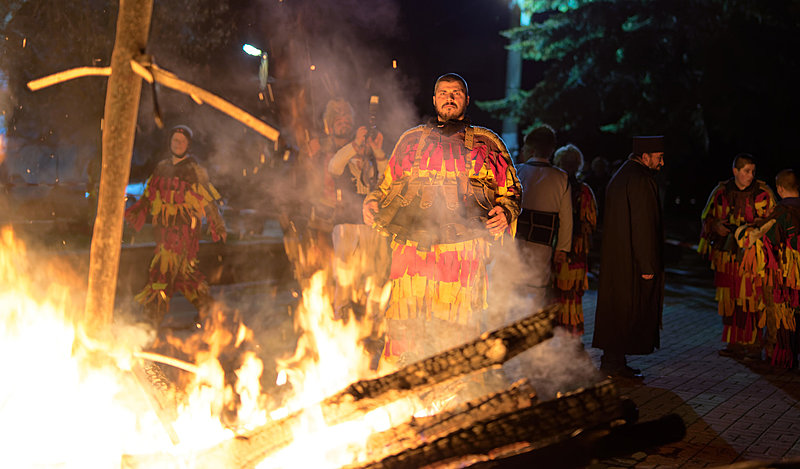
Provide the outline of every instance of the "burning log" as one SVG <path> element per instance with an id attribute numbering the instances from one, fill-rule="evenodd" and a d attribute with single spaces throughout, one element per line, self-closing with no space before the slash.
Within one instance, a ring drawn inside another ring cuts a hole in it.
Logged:
<path id="1" fill-rule="evenodd" d="M 383 377 L 353 383 L 342 391 L 318 404 L 327 424 L 332 425 L 349 420 L 389 403 L 424 391 L 438 384 L 498 365 L 552 336 L 555 315 L 558 305 L 552 305 L 533 315 L 491 332 L 483 334 L 480 338 L 415 363 Z M 220 444 L 198 455 L 196 461 L 219 462 L 218 467 L 252 468 L 269 455 L 288 445 L 293 439 L 292 431 L 302 419 L 306 410 L 301 410 L 282 419 L 274 421 Z M 489 399 L 484 404 L 476 403 L 466 405 L 476 414 L 470 419 L 485 418 L 490 407 L 513 413 L 525 400 L 523 391 L 516 388 Z M 138 458 L 130 455 L 125 462 L 131 467 L 136 467 Z M 432 423 L 433 428 L 450 428 L 443 424 Z M 442 416 L 442 422 L 446 422 L 448 418 Z"/>
<path id="2" fill-rule="evenodd" d="M 431 442 L 463 428 L 467 428 L 475 422 L 483 421 L 501 415 L 507 414 L 532 405 L 535 398 L 535 392 L 525 381 L 514 384 L 508 391 L 490 394 L 460 405 L 451 410 L 442 412 L 432 416 L 420 418 L 412 418 L 409 422 L 397 426 L 387 431 L 371 436 L 367 444 L 367 454 L 376 462 L 418 445 L 420 441 Z"/>
<path id="3" fill-rule="evenodd" d="M 527 407 L 515 409 L 498 416 L 479 421 L 455 430 L 446 435 L 431 441 L 421 438 L 417 439 L 412 447 L 381 460 L 356 467 L 366 469 L 399 469 L 409 467 L 419 467 L 470 454 L 481 454 L 517 442 L 530 442 L 535 445 L 546 446 L 567 438 L 573 433 L 621 419 L 625 416 L 623 403 L 611 381 L 604 381 L 595 386 L 569 393 L 559 398 L 536 403 Z"/>
<path id="4" fill-rule="evenodd" d="M 176 417 L 175 412 L 175 402 L 170 402 L 167 396 L 174 396 L 175 394 L 172 384 L 166 377 L 156 363 L 146 364 L 135 363 L 132 368 L 132 372 L 155 413 L 173 444 L 179 444 L 180 440 L 171 423 Z"/>
<path id="5" fill-rule="evenodd" d="M 478 339 L 412 364 L 393 373 L 376 379 L 358 381 L 339 393 L 324 400 L 319 404 L 326 423 L 332 425 L 348 420 L 399 399 L 422 391 L 437 384 L 484 369 L 501 364 L 529 348 L 551 337 L 557 305 L 551 305 L 538 313 L 491 332 L 484 334 Z M 283 419 L 269 423 L 253 431 L 226 442 L 211 450 L 211 453 L 235 455 L 236 463 L 232 467 L 251 468 L 267 455 L 290 443 L 292 438 L 291 430 L 302 417 L 302 410 Z"/>
<path id="6" fill-rule="evenodd" d="M 631 424 L 612 426 L 602 426 L 592 429 L 588 429 L 558 443 L 541 448 L 534 447 L 530 445 L 505 452 L 495 451 L 491 458 L 485 456 L 469 467 L 475 469 L 485 469 L 497 467 L 537 467 L 584 468 L 591 465 L 593 461 L 628 455 L 678 441 L 686 436 L 686 426 L 681 417 L 676 414 L 669 414 L 656 420 Z M 629 404 L 635 407 L 631 401 L 622 401 Z"/>

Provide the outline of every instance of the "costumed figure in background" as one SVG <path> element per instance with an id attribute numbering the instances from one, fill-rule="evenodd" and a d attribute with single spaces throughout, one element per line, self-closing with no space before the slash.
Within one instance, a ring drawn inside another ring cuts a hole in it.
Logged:
<path id="1" fill-rule="evenodd" d="M 584 292 L 588 287 L 588 254 L 591 246 L 592 234 L 597 224 L 597 207 L 595 197 L 591 188 L 577 179 L 577 174 L 583 166 L 584 160 L 581 152 L 575 145 L 569 144 L 558 149 L 554 156 L 554 164 L 567 173 L 572 196 L 572 240 L 571 249 L 564 260 L 556 259 L 554 269 L 554 290 L 556 298 L 561 306 L 557 320 L 559 324 L 578 336 L 583 335 L 584 323 L 582 300 Z"/>
<path id="2" fill-rule="evenodd" d="M 614 175 L 607 186 L 598 293 L 592 346 L 603 350 L 600 369 L 611 377 L 642 378 L 641 370 L 628 366 L 626 355 L 642 355 L 651 353 L 660 346 L 660 333 L 663 305 L 664 279 L 664 232 L 658 186 L 653 175 L 664 165 L 664 145 L 662 136 L 643 136 L 633 138 L 632 154 Z"/>
<path id="3" fill-rule="evenodd" d="M 787 169 L 779 172 L 776 178 L 776 188 L 781 199 L 768 219 L 757 228 L 744 225 L 736 231 L 737 244 L 744 250 L 744 261 L 743 268 L 763 272 L 763 267 L 767 267 L 767 283 L 771 288 L 771 298 L 764 297 L 767 304 L 765 323 L 765 350 L 767 360 L 774 366 L 781 368 L 791 368 L 796 366 L 800 344 L 796 325 L 800 311 L 800 196 L 798 179 L 794 171 Z"/>
<path id="4" fill-rule="evenodd" d="M 473 338 L 479 333 L 479 315 L 487 306 L 487 261 L 492 242 L 512 233 L 519 210 L 520 185 L 505 145 L 493 131 L 470 124 L 465 117 L 469 96 L 466 82 L 460 75 L 449 73 L 436 80 L 433 102 L 438 117 L 428 123 L 408 130 L 400 138 L 393 151 L 380 186 L 366 197 L 363 207 L 364 221 L 391 236 L 391 296 L 387 312 L 387 341 L 384 357 L 389 361 L 410 362 Z"/>
<path id="5" fill-rule="evenodd" d="M 333 245 L 334 310 L 337 317 L 345 319 L 351 316 L 361 320 L 368 314 L 373 323 L 373 334 L 366 342 L 366 348 L 373 353 L 373 368 L 377 367 L 384 345 L 382 337 L 383 318 L 380 306 L 383 289 L 387 281 L 390 256 L 388 239 L 385 235 L 364 224 L 361 208 L 366 195 L 376 189 L 387 164 L 387 158 L 383 148 L 383 135 L 375 126 L 378 96 L 372 96 L 370 103 L 370 129 L 363 125 L 357 129 L 353 140 L 338 150 L 329 161 L 327 169 L 335 184 L 334 226 L 332 235 Z"/>
<path id="6" fill-rule="evenodd" d="M 148 283 L 134 299 L 144 305 L 146 319 L 157 328 L 169 310 L 169 304 L 174 293 L 179 292 L 197 308 L 200 323 L 204 320 L 212 301 L 204 274 L 198 269 L 198 256 L 203 220 L 207 220 L 209 233 L 214 241 L 225 240 L 227 236 L 226 228 L 217 204 L 221 197 L 209 180 L 207 172 L 188 152 L 193 133 L 187 126 L 179 125 L 172 129 L 168 140 L 170 156 L 158 164 L 147 182 L 142 197 L 126 211 L 125 218 L 137 232 L 148 221 L 153 224 L 156 244 L 155 254 L 150 264 Z"/>
<path id="7" fill-rule="evenodd" d="M 332 235 L 337 197 L 336 184 L 328 169 L 328 165 L 336 152 L 353 141 L 355 133 L 353 108 L 348 101 L 342 98 L 335 98 L 328 101 L 323 116 L 325 136 L 311 139 L 299 156 L 298 165 L 295 169 L 294 180 L 294 188 L 301 191 L 300 203 L 289 208 L 290 212 L 282 216 L 280 221 L 284 232 L 284 241 L 287 255 L 294 268 L 295 277 L 303 288 L 315 272 L 322 270 L 328 272 L 333 254 Z"/>
<path id="8" fill-rule="evenodd" d="M 744 254 L 736 241 L 735 232 L 742 225 L 754 225 L 768 217 L 775 205 L 775 198 L 772 191 L 766 183 L 755 179 L 755 161 L 751 154 L 740 153 L 733 160 L 733 178 L 720 182 L 712 192 L 701 215 L 702 225 L 701 237 L 697 251 L 710 259 L 711 267 L 715 272 L 716 299 L 718 303 L 718 313 L 722 316 L 723 326 L 722 340 L 727 343 L 727 347 L 720 351 L 720 355 L 739 357 L 749 356 L 761 358 L 760 329 L 763 325 L 765 305 L 764 300 L 765 275 L 763 269 L 742 269 Z"/>
<path id="9" fill-rule="evenodd" d="M 523 281 L 526 292 L 532 297 L 535 308 L 540 308 L 547 305 L 553 301 L 553 261 L 564 262 L 571 248 L 573 227 L 572 206 L 572 198 L 567 173 L 551 164 L 550 160 L 556 147 L 556 133 L 549 125 L 541 125 L 526 135 L 522 150 L 522 158 L 525 162 L 515 165 L 522 189 L 522 208 L 518 221 L 516 236 L 522 260 L 528 270 Z"/>

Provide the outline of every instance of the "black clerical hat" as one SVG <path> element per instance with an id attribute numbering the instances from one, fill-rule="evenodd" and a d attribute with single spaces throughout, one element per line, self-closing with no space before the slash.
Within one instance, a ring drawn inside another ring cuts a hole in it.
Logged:
<path id="1" fill-rule="evenodd" d="M 636 155 L 640 155 L 644 153 L 653 153 L 664 152 L 664 136 L 634 136 L 632 143 L 632 153 Z"/>

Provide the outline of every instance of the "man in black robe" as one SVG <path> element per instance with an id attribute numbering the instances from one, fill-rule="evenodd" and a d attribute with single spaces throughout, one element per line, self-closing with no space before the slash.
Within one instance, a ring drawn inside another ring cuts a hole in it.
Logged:
<path id="1" fill-rule="evenodd" d="M 653 175 L 663 166 L 663 136 L 650 137 L 633 137 L 633 152 L 612 178 L 607 187 L 605 204 L 604 229 L 601 251 L 601 263 L 593 342 L 593 347 L 602 349 L 601 370 L 610 376 L 641 378 L 640 370 L 628 367 L 625 354 L 649 354 L 659 347 L 664 285 L 663 248 L 664 236 L 658 187 Z"/>

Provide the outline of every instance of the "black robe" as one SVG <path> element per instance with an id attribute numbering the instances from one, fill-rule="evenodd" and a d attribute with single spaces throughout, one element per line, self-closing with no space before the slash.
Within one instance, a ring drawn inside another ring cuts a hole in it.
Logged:
<path id="1" fill-rule="evenodd" d="M 598 295 L 595 319 L 593 347 L 621 354 L 648 354 L 660 346 L 660 332 L 664 286 L 664 270 L 663 255 L 664 235 L 658 189 L 652 170 L 639 162 L 631 159 L 625 162 L 609 182 L 606 192 Z M 652 280 L 643 280 L 641 274 L 655 274 Z"/>

